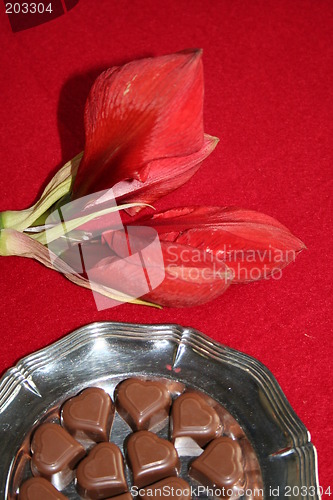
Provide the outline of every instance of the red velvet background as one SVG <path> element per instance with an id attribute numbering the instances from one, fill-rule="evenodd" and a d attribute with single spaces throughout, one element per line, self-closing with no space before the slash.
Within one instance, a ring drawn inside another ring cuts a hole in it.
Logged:
<path id="1" fill-rule="evenodd" d="M 257 357 L 273 372 L 293 407 L 309 430 L 318 451 L 320 485 L 333 487 L 331 474 L 332 404 L 332 347 L 329 312 L 331 285 L 329 254 L 332 230 L 330 218 L 332 152 L 333 24 L 333 2 L 329 0 L 190 0 L 158 2 L 154 0 L 81 0 L 70 12 L 48 23 L 14 34 L 3 9 L 0 5 L 0 43 L 1 49 L 0 106 L 0 210 L 25 208 L 33 202 L 53 172 L 83 148 L 83 106 L 92 81 L 103 69 L 138 57 L 170 53 L 188 47 L 203 47 L 206 91 L 205 104 L 205 130 L 221 139 L 219 146 L 189 183 L 159 203 L 157 207 L 192 204 L 237 205 L 261 211 L 277 218 L 305 242 L 308 248 L 284 271 L 282 279 L 231 287 L 223 296 L 211 303 L 186 310 L 166 309 L 160 311 L 129 305 L 98 312 L 91 293 L 72 284 L 60 275 L 31 260 L 19 258 L 1 258 L 1 332 L 0 371 L 7 369 L 21 357 L 58 339 L 79 326 L 98 320 L 156 323 L 173 322 L 194 327 L 227 345 Z"/>

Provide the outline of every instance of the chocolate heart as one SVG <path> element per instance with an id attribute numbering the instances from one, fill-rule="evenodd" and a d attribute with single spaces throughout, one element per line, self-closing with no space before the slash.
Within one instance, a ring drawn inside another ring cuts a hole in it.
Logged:
<path id="1" fill-rule="evenodd" d="M 136 379 L 135 378 L 126 380 L 119 385 L 116 392 L 116 403 L 118 412 L 131 427 L 134 430 L 148 430 L 160 423 L 168 417 L 169 411 L 171 404 L 171 397 L 169 392 L 165 385 L 161 382 Z"/>
<path id="2" fill-rule="evenodd" d="M 190 467 L 189 476 L 205 486 L 210 488 L 227 489 L 233 489 L 243 486 L 244 480 L 244 473 L 242 452 L 239 443 L 228 437 L 221 437 L 212 441 L 205 450 L 200 457 L 194 460 Z"/>
<path id="3" fill-rule="evenodd" d="M 124 469 L 123 458 L 120 449 L 114 444 L 109 442 L 107 443 L 101 443 L 97 445 L 91 450 L 89 454 L 79 465 L 77 469 L 77 490 L 81 497 L 94 499 L 103 499 L 107 497 L 121 494 L 127 491 L 127 485 L 124 473 Z"/>
<path id="4" fill-rule="evenodd" d="M 151 432 L 147 431 L 139 431 L 130 436 L 127 443 L 127 456 L 128 462 L 133 474 L 133 483 L 139 488 L 170 476 L 176 476 L 180 467 L 180 463 L 177 452 L 172 444 L 168 441 L 159 437 Z"/>
<path id="5" fill-rule="evenodd" d="M 169 477 L 152 485 L 147 487 L 140 492 L 140 499 L 145 500 L 149 500 L 153 498 L 168 499 L 172 498 L 180 500 L 191 500 L 191 489 L 188 483 L 182 479 L 178 477 Z"/>
<path id="6" fill-rule="evenodd" d="M 189 392 L 182 395 L 175 400 L 172 407 L 171 418 L 171 437 L 174 443 L 176 438 L 189 437 L 193 439 L 198 445 L 202 447 L 215 438 L 221 435 L 222 429 L 222 425 L 217 413 L 212 407 L 208 405 L 204 398 L 197 393 L 193 392 Z"/>
<path id="7" fill-rule="evenodd" d="M 63 406 L 61 416 L 63 425 L 73 437 L 84 445 L 96 442 L 108 441 L 113 420 L 114 414 L 114 406 L 109 395 L 103 389 L 97 388 L 88 388 L 83 391 L 77 396 L 68 400 Z"/>
<path id="8" fill-rule="evenodd" d="M 52 482 L 55 487 L 62 490 L 73 479 L 74 475 L 73 470 L 79 461 L 85 454 L 84 448 L 64 429 L 59 425 L 52 423 L 45 423 L 38 427 L 34 434 L 31 445 L 32 459 L 31 464 L 31 468 L 34 475 L 44 477 Z"/>
<path id="9" fill-rule="evenodd" d="M 18 500 L 65 500 L 68 498 L 63 495 L 50 483 L 46 479 L 39 477 L 35 477 L 28 480 L 21 486 L 19 491 Z"/>

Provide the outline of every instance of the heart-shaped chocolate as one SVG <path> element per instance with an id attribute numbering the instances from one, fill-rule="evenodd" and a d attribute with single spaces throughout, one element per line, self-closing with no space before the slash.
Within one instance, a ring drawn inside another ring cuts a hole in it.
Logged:
<path id="1" fill-rule="evenodd" d="M 232 489 L 244 486 L 244 474 L 242 450 L 238 442 L 228 437 L 221 437 L 212 441 L 207 447 L 200 457 L 194 460 L 190 466 L 189 475 L 194 479 L 205 486 L 210 488 L 227 489 Z"/>
<path id="2" fill-rule="evenodd" d="M 67 500 L 67 498 L 56 489 L 50 482 L 43 478 L 39 477 L 31 478 L 22 484 L 19 491 L 18 500 Z"/>
<path id="3" fill-rule="evenodd" d="M 168 416 L 171 403 L 171 396 L 167 388 L 162 382 L 156 381 L 142 380 L 134 378 L 132 379 L 127 379 L 118 386 L 116 392 L 116 405 L 119 413 L 130 426 L 134 430 L 147 430 L 151 429 L 158 424 L 164 421 Z"/>
<path id="4" fill-rule="evenodd" d="M 198 445 L 202 447 L 215 438 L 221 435 L 222 431 L 222 425 L 218 415 L 214 409 L 208 405 L 204 398 L 199 394 L 195 392 L 189 392 L 181 395 L 173 403 L 171 415 L 171 436 L 173 443 L 178 438 L 188 437 L 193 439 Z"/>
<path id="5" fill-rule="evenodd" d="M 73 469 L 85 454 L 85 451 L 81 444 L 76 441 L 68 432 L 59 425 L 54 423 L 45 423 L 38 427 L 33 436 L 31 447 L 32 457 L 31 464 L 31 468 L 34 475 L 44 477 L 51 481 L 54 486 L 59 489 L 63 489 L 73 479 L 74 475 Z"/>
<path id="6" fill-rule="evenodd" d="M 73 437 L 83 444 L 88 445 L 94 442 L 99 442 L 108 441 L 114 416 L 114 406 L 109 395 L 103 389 L 97 388 L 88 388 L 83 391 L 77 396 L 70 399 L 65 403 L 62 409 L 61 416 L 63 425 Z"/>
<path id="7" fill-rule="evenodd" d="M 145 500 L 150 500 L 153 498 L 166 499 L 189 500 L 191 499 L 191 489 L 188 483 L 182 479 L 178 477 L 170 477 L 163 480 L 153 484 L 147 487 L 140 492 L 140 499 Z"/>
<path id="8" fill-rule="evenodd" d="M 104 499 L 110 496 L 118 495 L 127 491 L 127 485 L 124 473 L 124 467 L 123 458 L 120 449 L 113 443 L 108 442 L 98 444 L 91 450 L 89 454 L 79 465 L 77 469 L 77 490 L 81 497 L 93 499 Z"/>
<path id="9" fill-rule="evenodd" d="M 170 476 L 176 476 L 180 467 L 180 463 L 178 455 L 173 445 L 168 441 L 159 437 L 154 433 L 147 431 L 139 431 L 130 436 L 127 443 L 127 459 L 133 475 L 133 483 L 140 488 L 147 485 Z"/>

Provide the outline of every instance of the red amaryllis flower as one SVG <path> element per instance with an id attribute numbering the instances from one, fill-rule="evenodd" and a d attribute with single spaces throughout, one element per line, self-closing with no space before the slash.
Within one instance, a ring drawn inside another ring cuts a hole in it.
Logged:
<path id="1" fill-rule="evenodd" d="M 195 172 L 199 164 L 215 147 L 217 140 L 208 136 L 204 140 L 203 123 L 203 70 L 200 50 L 189 50 L 175 54 L 131 62 L 121 67 L 114 67 L 101 74 L 91 90 L 85 107 L 85 131 L 86 137 L 84 154 L 76 176 L 73 188 L 73 194 L 75 198 L 110 188 L 122 181 L 116 194 L 124 198 L 127 191 L 132 200 L 138 191 L 138 198 L 151 202 L 182 184 Z M 149 188 L 144 188 L 146 180 Z"/>
<path id="2" fill-rule="evenodd" d="M 230 207 L 225 208 L 217 207 L 183 207 L 169 210 L 136 220 L 134 224 L 152 227 L 157 231 L 161 242 L 169 247 L 169 253 L 180 245 L 202 252 L 207 261 L 209 255 L 219 263 L 224 262 L 233 273 L 233 283 L 241 283 L 266 278 L 275 273 L 280 273 L 285 266 L 292 262 L 305 245 L 284 226 L 273 218 L 259 212 Z M 200 253 L 196 256 L 200 261 Z"/>
<path id="3" fill-rule="evenodd" d="M 186 182 L 199 167 L 200 163 L 216 146 L 218 139 L 204 134 L 202 117 L 203 97 L 203 79 L 201 51 L 189 50 L 176 54 L 137 61 L 106 71 L 98 78 L 89 95 L 85 110 L 86 144 L 84 154 L 79 155 L 69 162 L 54 176 L 35 205 L 29 209 L 18 212 L 11 211 L 0 213 L 0 255 L 20 255 L 36 258 L 44 264 L 63 273 L 72 281 L 119 302 L 130 301 L 140 304 L 155 304 L 178 307 L 197 305 L 212 299 L 224 292 L 231 282 L 240 283 L 265 278 L 280 272 L 304 247 L 303 243 L 281 224 L 271 217 L 252 211 L 233 208 L 207 207 L 184 207 L 135 218 L 130 216 Z M 141 264 L 145 241 L 130 240 L 140 250 L 129 255 L 128 233 L 139 227 L 149 229 L 159 243 L 157 252 L 145 253 L 145 270 Z M 103 215 L 115 213 L 120 209 L 128 211 L 126 231 L 118 229 L 123 224 L 106 225 Z M 66 216 L 65 204 L 72 195 L 70 220 Z M 40 225 L 47 220 L 50 227 L 32 227 L 38 219 Z M 54 210 L 55 217 L 48 218 L 49 212 L 60 207 L 62 214 Z M 125 205 L 115 207 L 114 196 Z M 64 239 L 64 229 L 69 235 L 69 247 Z M 78 256 L 85 256 L 84 271 Z M 141 296 L 144 300 L 134 299 Z"/>

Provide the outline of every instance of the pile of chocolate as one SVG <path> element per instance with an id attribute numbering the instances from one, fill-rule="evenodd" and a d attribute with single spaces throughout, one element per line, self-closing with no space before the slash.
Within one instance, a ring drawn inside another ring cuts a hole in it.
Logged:
<path id="1" fill-rule="evenodd" d="M 78 395 L 66 401 L 61 409 L 60 423 L 48 422 L 39 425 L 33 434 L 31 442 L 31 469 L 33 477 L 20 484 L 18 500 L 62 500 L 67 498 L 61 491 L 74 480 L 78 495 L 86 499 L 132 500 L 132 493 L 143 500 L 168 497 L 187 500 L 196 495 L 193 491 L 193 483 L 207 489 L 207 495 L 223 498 L 238 498 L 244 494 L 244 489 L 253 486 L 260 488 L 261 476 L 258 461 L 249 442 L 239 425 L 224 408 L 208 396 L 198 391 L 188 390 L 181 384 L 171 384 L 164 380 L 153 380 L 130 378 L 120 383 L 115 390 L 115 405 L 105 390 L 94 387 L 85 389 Z M 126 461 L 131 473 L 131 486 L 126 480 L 125 461 L 120 448 L 109 440 L 116 409 L 133 431 L 125 438 L 124 446 Z M 180 457 L 192 457 L 189 463 L 188 473 L 192 486 L 179 476 L 181 464 Z M 159 437 L 156 433 L 168 424 L 169 419 L 169 440 Z"/>

